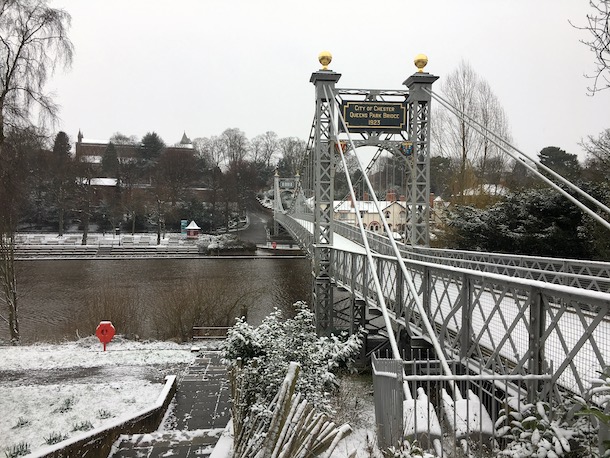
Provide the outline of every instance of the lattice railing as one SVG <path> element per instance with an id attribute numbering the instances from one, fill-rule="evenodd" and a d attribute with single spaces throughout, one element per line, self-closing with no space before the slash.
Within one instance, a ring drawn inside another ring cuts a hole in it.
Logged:
<path id="1" fill-rule="evenodd" d="M 421 247 L 413 247 L 399 243 L 404 258 L 497 274 L 552 283 L 586 289 L 593 291 L 610 292 L 610 263 L 605 262 L 502 254 L 457 250 L 438 249 Z M 367 231 L 367 235 L 371 249 L 381 254 L 393 255 L 388 238 L 383 234 Z M 337 221 L 336 220 L 334 228 L 336 233 L 357 242 L 361 241 L 361 236 L 357 227 Z"/>
<path id="2" fill-rule="evenodd" d="M 477 360 L 482 370 L 505 374 L 535 374 L 552 373 L 551 383 L 545 388 L 548 392 L 555 383 L 566 389 L 582 394 L 610 361 L 610 294 L 517 278 L 509 278 L 498 275 L 408 260 L 407 265 L 425 309 L 449 358 Z M 383 294 L 392 317 L 415 333 L 423 334 L 421 318 L 414 310 L 414 300 L 396 260 L 386 256 L 375 256 L 375 267 L 381 281 Z M 366 263 L 365 255 L 334 249 L 333 275 L 337 283 L 361 295 L 372 307 L 378 302 L 369 269 L 362 268 Z"/>

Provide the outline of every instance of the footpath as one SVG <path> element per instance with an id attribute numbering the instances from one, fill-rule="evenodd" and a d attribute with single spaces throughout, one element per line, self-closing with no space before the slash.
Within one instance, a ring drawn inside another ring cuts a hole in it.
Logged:
<path id="1" fill-rule="evenodd" d="M 121 436 L 115 444 L 109 457 L 120 458 L 148 458 L 166 456 L 182 458 L 209 457 L 230 419 L 230 393 L 226 367 L 220 362 L 220 351 L 202 351 L 178 382 L 177 392 L 170 408 L 174 410 L 169 413 L 160 428 L 154 433 Z"/>

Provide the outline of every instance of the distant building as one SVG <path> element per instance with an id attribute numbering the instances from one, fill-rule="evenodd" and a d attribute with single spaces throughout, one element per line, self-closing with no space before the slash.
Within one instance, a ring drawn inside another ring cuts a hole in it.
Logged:
<path id="1" fill-rule="evenodd" d="M 376 207 L 373 201 L 368 200 L 368 196 L 365 192 L 364 200 L 353 202 L 350 200 L 342 201 L 336 201 L 334 205 L 334 219 L 340 221 L 357 226 L 357 220 L 356 211 L 360 214 L 365 229 L 375 232 L 384 232 L 384 226 Z M 407 206 L 402 195 L 398 201 L 394 193 L 387 193 L 385 201 L 379 201 L 380 208 L 390 230 L 395 233 L 403 235 L 405 231 L 407 220 Z"/>
<path id="2" fill-rule="evenodd" d="M 75 146 L 75 158 L 82 162 L 93 164 L 94 173 L 101 172 L 102 159 L 110 141 L 85 139 L 80 129 Z M 136 162 L 141 160 L 141 144 L 114 144 L 117 153 L 117 157 L 120 163 Z M 194 149 L 191 141 L 184 131 L 181 141 L 174 146 L 169 146 L 165 148 L 165 152 L 180 151 L 187 149 Z"/>
<path id="3" fill-rule="evenodd" d="M 356 210 L 359 212 L 365 229 L 375 232 L 385 232 L 384 226 L 376 207 L 373 201 L 368 200 L 368 194 L 365 193 L 364 200 L 353 203 L 351 200 L 341 201 L 336 201 L 334 205 L 334 219 L 340 221 L 357 226 Z M 383 216 L 387 222 L 389 228 L 394 234 L 395 238 L 399 236 L 403 237 L 406 230 L 408 219 L 409 207 L 405 200 L 405 196 L 400 196 L 397 201 L 395 193 L 387 193 L 385 201 L 379 201 Z M 434 228 L 442 225 L 445 213 L 450 203 L 445 201 L 441 197 L 431 194 L 430 199 L 430 227 Z"/>

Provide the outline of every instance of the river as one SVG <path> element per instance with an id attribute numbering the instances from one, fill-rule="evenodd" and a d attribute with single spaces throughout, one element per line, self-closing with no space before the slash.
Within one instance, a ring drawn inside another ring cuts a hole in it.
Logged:
<path id="1" fill-rule="evenodd" d="M 119 334 L 136 335 L 140 338 L 168 338 L 179 326 L 184 334 L 193 321 L 193 313 L 199 314 L 195 324 L 204 325 L 233 324 L 235 315 L 247 313 L 248 322 L 256 325 L 276 307 L 290 315 L 293 303 L 299 300 L 309 301 L 311 296 L 310 260 L 303 258 L 264 257 L 259 258 L 144 259 L 118 260 L 37 260 L 17 262 L 19 318 L 22 342 L 56 341 L 94 334 L 96 323 L 103 319 L 111 319 Z M 0 340 L 6 341 L 9 333 L 6 324 L 0 325 Z"/>

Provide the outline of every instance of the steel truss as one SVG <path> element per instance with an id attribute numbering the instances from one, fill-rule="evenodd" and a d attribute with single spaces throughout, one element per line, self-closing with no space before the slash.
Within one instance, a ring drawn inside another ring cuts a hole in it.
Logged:
<path id="1" fill-rule="evenodd" d="M 332 230 L 334 192 L 334 155 L 331 149 L 332 145 L 331 133 L 334 129 L 333 125 L 335 121 L 334 102 L 326 97 L 325 93 L 332 93 L 341 75 L 331 71 L 323 70 L 312 74 L 310 81 L 316 86 L 316 108 L 313 133 L 314 201 L 314 221 L 313 240 L 314 244 L 313 275 L 314 279 L 313 294 L 316 322 L 316 328 L 318 335 L 329 335 L 333 330 L 334 317 L 333 308 L 333 286 L 331 280 Z"/>
<path id="2" fill-rule="evenodd" d="M 352 144 L 355 148 L 362 146 L 377 146 L 378 152 L 385 150 L 392 154 L 405 156 L 400 147 L 407 141 L 413 144 L 413 152 L 407 160 L 407 185 L 406 194 L 411 216 L 407 220 L 407 239 L 414 245 L 429 246 L 429 119 L 430 94 L 423 89 L 430 90 L 432 84 L 438 77 L 423 73 L 416 73 L 404 81 L 409 90 L 334 89 L 341 75 L 329 70 L 322 70 L 312 74 L 310 81 L 316 86 L 316 110 L 308 149 L 313 155 L 308 164 L 313 167 L 313 173 L 304 171 L 304 186 L 312 185 L 314 222 L 313 235 L 314 244 L 313 269 L 314 284 L 313 295 L 318 334 L 327 335 L 332 331 L 334 321 L 333 310 L 333 294 L 330 270 L 332 259 L 333 220 L 335 155 L 340 149 L 343 134 L 333 135 L 338 131 L 335 110 L 343 101 L 357 100 L 386 102 L 399 101 L 407 104 L 407 130 L 395 132 L 364 131 Z"/>

